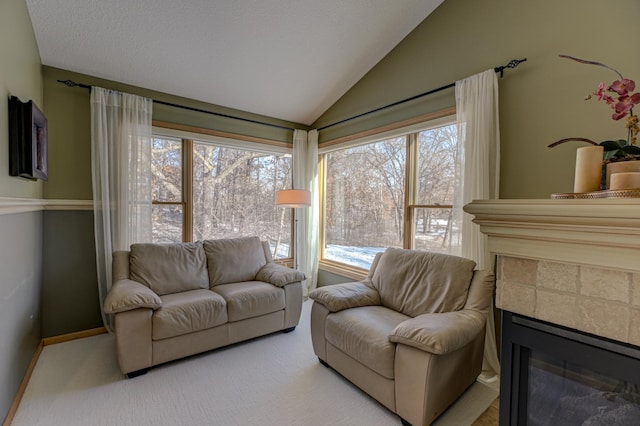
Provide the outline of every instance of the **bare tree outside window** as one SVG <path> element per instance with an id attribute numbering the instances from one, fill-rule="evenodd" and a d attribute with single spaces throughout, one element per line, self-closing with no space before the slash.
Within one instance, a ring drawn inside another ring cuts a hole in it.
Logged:
<path id="1" fill-rule="evenodd" d="M 290 258 L 291 225 L 291 209 L 282 209 L 275 206 L 275 191 L 292 187 L 291 155 L 231 148 L 202 142 L 160 137 L 156 137 L 152 148 L 153 216 L 153 242 L 168 242 L 191 241 L 249 236 L 257 236 L 269 242 L 275 258 Z M 185 178 L 191 177 L 192 196 L 190 205 L 186 205 L 184 193 Z M 193 235 L 184 235 L 184 215 L 192 218 Z M 187 142 L 191 144 L 192 157 L 187 159 L 187 165 L 183 165 L 184 149 Z M 185 174 L 183 167 L 191 167 L 191 174 Z"/>
<path id="2" fill-rule="evenodd" d="M 376 252 L 381 251 L 390 246 L 402 248 L 402 233 L 404 205 L 406 153 L 405 137 L 401 137 L 366 145 L 333 152 L 326 154 L 326 165 L 327 171 L 325 205 L 325 243 L 324 258 L 361 267 L 370 264 Z"/>
<path id="3" fill-rule="evenodd" d="M 291 159 L 289 155 L 234 149 L 195 142 L 194 146 L 193 173 L 193 240 L 257 236 L 269 242 L 278 257 L 289 257 L 289 250 L 291 227 L 290 209 L 277 209 L 274 202 L 276 191 L 290 187 L 291 179 Z"/>
<path id="4" fill-rule="evenodd" d="M 411 151 L 407 152 L 407 135 L 364 145 L 325 153 L 326 174 L 325 189 L 325 236 L 324 259 L 365 269 L 369 268 L 376 253 L 384 250 L 388 247 L 403 247 L 405 228 L 405 209 L 409 204 L 409 198 L 405 192 L 405 178 L 407 174 L 407 155 L 411 155 Z M 410 219 L 413 225 L 413 248 L 417 249 L 446 252 L 450 250 L 451 218 L 453 196 L 457 148 L 456 125 L 448 125 L 415 133 L 416 152 L 415 199 L 409 207 Z M 430 208 L 418 207 L 424 205 L 435 206 Z"/>
<path id="5" fill-rule="evenodd" d="M 455 125 L 447 125 L 418 133 L 418 161 L 417 194 L 416 204 L 421 205 L 444 206 L 453 204 L 455 176 L 455 167 L 457 151 L 457 137 Z M 413 242 L 415 249 L 445 252 L 449 252 L 451 239 L 452 209 L 448 207 L 442 208 L 434 207 L 430 208 L 416 208 L 413 213 L 414 228 Z"/>
<path id="6" fill-rule="evenodd" d="M 152 198 L 153 202 L 152 211 L 152 242 L 157 243 L 183 242 L 183 217 L 184 213 L 183 196 L 183 186 L 182 179 L 183 175 L 182 154 L 183 150 L 182 141 L 178 139 L 154 137 L 152 144 Z"/>

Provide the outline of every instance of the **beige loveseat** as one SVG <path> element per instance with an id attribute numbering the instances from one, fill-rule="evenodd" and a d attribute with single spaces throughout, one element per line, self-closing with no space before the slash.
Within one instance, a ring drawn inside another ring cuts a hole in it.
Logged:
<path id="1" fill-rule="evenodd" d="M 475 263 L 467 259 L 441 254 L 389 248 L 375 257 L 367 279 L 363 281 L 322 287 L 311 292 L 310 296 L 314 301 L 311 314 L 311 328 L 313 348 L 322 363 L 331 367 L 392 411 L 400 416 L 404 424 L 421 425 L 429 424 L 475 381 L 481 371 L 483 354 L 486 318 L 494 288 L 494 274 L 487 271 L 474 271 Z"/>
<path id="2" fill-rule="evenodd" d="M 150 367 L 183 357 L 281 330 L 292 331 L 299 322 L 302 304 L 302 273 L 274 263 L 267 244 L 254 237 L 230 239 L 207 240 L 203 242 L 168 244 L 133 244 L 129 251 L 118 251 L 113 254 L 113 285 L 105 300 L 104 308 L 106 313 L 115 315 L 115 334 L 118 358 L 121 371 L 131 377 L 144 373 Z"/>

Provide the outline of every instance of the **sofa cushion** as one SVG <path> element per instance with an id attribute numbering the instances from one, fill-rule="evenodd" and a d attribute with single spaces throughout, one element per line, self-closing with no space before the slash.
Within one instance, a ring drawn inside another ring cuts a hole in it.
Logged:
<path id="1" fill-rule="evenodd" d="M 201 289 L 161 296 L 163 306 L 155 311 L 152 318 L 153 333 L 152 340 L 159 340 L 189 333 L 217 326 L 227 322 L 227 311 L 224 299 L 219 295 L 209 290 Z"/>
<path id="2" fill-rule="evenodd" d="M 396 326 L 410 317 L 382 306 L 366 306 L 357 308 L 348 309 L 328 315 L 326 321 L 325 335 L 328 342 L 343 352 L 382 376 L 390 379 L 394 379 L 394 364 L 396 344 L 389 341 L 389 336 Z"/>
<path id="3" fill-rule="evenodd" d="M 412 317 L 427 313 L 435 313 L 456 311 L 461 309 L 465 304 L 469 287 L 473 274 L 475 262 L 461 257 L 438 253 L 389 248 L 381 256 L 372 278 L 372 285 L 379 291 L 383 305 Z"/>
<path id="4" fill-rule="evenodd" d="M 207 261 L 210 287 L 225 284 L 254 280 L 259 270 L 267 263 L 262 243 L 258 237 L 245 237 L 241 238 L 210 240 L 205 240 L 204 245 Z"/>
<path id="5" fill-rule="evenodd" d="M 168 294 L 191 290 L 208 288 L 208 280 L 206 264 L 206 257 L 201 242 L 193 243 L 157 244 L 145 243 L 132 245 L 129 258 L 130 266 L 130 278 L 147 286 L 160 296 Z"/>
<path id="6" fill-rule="evenodd" d="M 268 283 L 257 281 L 244 282 L 216 285 L 213 291 L 221 295 L 226 300 L 229 321 L 231 322 L 259 316 L 282 310 L 285 308 L 285 295 L 284 290 Z"/>

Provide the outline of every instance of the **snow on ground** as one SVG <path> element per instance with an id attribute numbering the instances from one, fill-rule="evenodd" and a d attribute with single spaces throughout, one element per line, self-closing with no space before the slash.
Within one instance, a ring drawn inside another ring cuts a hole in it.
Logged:
<path id="1" fill-rule="evenodd" d="M 376 253 L 384 251 L 387 247 L 358 247 L 334 245 L 330 244 L 325 247 L 324 254 L 326 259 L 348 264 L 357 267 L 365 269 L 369 269 L 370 266 L 376 254 Z M 285 258 L 289 257 L 288 252 L 289 248 L 288 244 L 281 243 L 278 249 L 278 254 L 275 258 Z M 271 251 L 274 252 L 275 244 L 271 243 Z"/>
<path id="2" fill-rule="evenodd" d="M 328 244 L 324 250 L 324 257 L 325 259 L 347 264 L 356 267 L 368 270 L 374 258 L 377 253 L 385 251 L 387 247 L 363 247 L 347 246 Z M 449 252 L 449 247 L 442 247 L 440 243 L 435 244 L 427 242 L 423 243 L 416 249 L 423 250 L 427 250 L 445 253 Z M 279 257 L 284 258 L 288 257 L 288 245 L 281 244 L 279 251 Z"/>
<path id="3" fill-rule="evenodd" d="M 369 269 L 376 254 L 384 251 L 387 247 L 359 247 L 335 245 L 329 244 L 324 248 L 324 255 L 325 259 L 348 264 L 357 267 L 365 269 Z"/>

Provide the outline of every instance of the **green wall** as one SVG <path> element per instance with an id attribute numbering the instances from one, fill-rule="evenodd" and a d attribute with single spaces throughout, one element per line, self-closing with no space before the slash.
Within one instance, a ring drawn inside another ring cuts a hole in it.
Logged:
<path id="1" fill-rule="evenodd" d="M 9 177 L 8 142 L 8 98 L 16 95 L 23 103 L 32 100 L 42 109 L 43 105 L 43 94 L 40 58 L 27 9 L 24 0 L 1 0 L 0 5 L 0 92 L 4 96 L 0 104 L 0 196 L 5 197 L 34 198 L 40 198 L 42 194 L 42 181 L 32 181 L 25 178 Z"/>
<path id="2" fill-rule="evenodd" d="M 97 281 L 96 260 L 92 211 L 63 211 L 52 210 L 43 212 L 43 257 L 42 280 L 42 337 L 50 337 L 78 331 L 96 328 L 103 325 L 100 311 Z"/>
<path id="3" fill-rule="evenodd" d="M 572 143 L 549 149 L 547 145 L 564 137 L 580 136 L 598 140 L 627 137 L 623 123 L 610 120 L 611 110 L 602 103 L 582 100 L 586 94 L 595 90 L 600 81 L 612 82 L 616 74 L 602 68 L 580 64 L 557 57 L 561 53 L 604 62 L 640 83 L 640 57 L 637 53 L 640 36 L 640 2 L 636 0 L 543 0 L 535 1 L 513 0 L 447 0 L 311 126 L 317 128 L 432 89 L 506 63 L 512 59 L 528 58 L 517 69 L 506 71 L 500 82 L 501 198 L 547 198 L 553 192 L 572 192 L 575 155 L 579 143 Z M 320 142 L 455 105 L 454 89 L 320 132 Z"/>
<path id="4" fill-rule="evenodd" d="M 43 183 L 9 176 L 8 169 L 8 97 L 17 96 L 24 102 L 32 100 L 43 109 L 42 80 L 39 54 L 26 5 L 24 0 L 1 0 L 0 5 L 0 92 L 2 96 L 0 103 L 0 340 L 0 420 L 5 418 L 41 337 L 41 321 L 40 306 L 42 251 L 42 212 L 34 212 L 6 214 L 2 210 L 3 198 L 41 198 Z"/>

